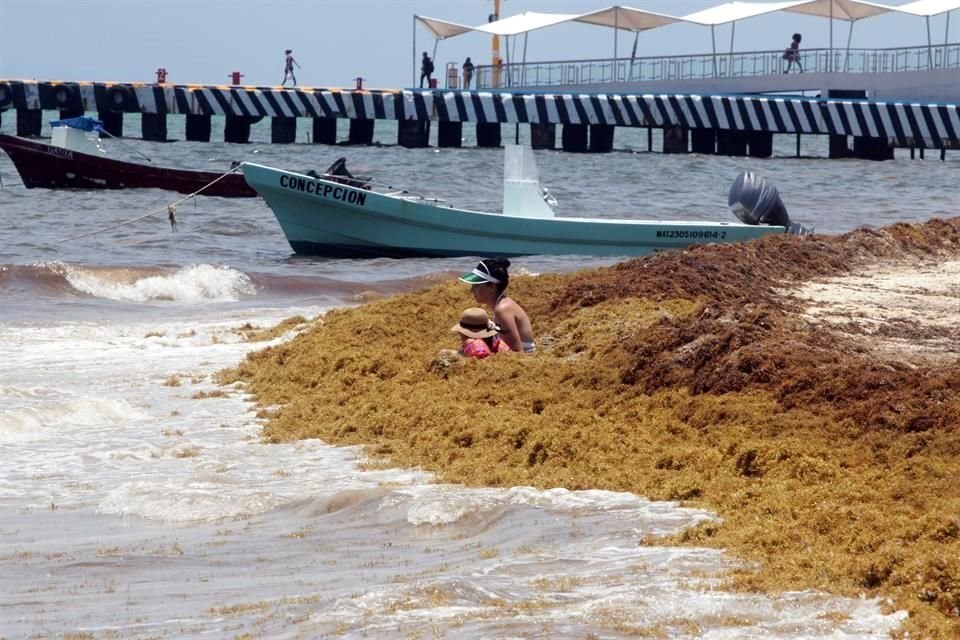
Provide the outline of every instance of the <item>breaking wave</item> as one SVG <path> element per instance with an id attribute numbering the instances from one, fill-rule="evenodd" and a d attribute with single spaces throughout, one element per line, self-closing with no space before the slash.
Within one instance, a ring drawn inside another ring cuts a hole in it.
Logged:
<path id="1" fill-rule="evenodd" d="M 59 262 L 46 262 L 26 266 L 4 265 L 0 269 L 0 290 L 17 290 L 58 295 L 80 294 L 99 298 L 127 302 L 152 302 L 165 301 L 185 303 L 206 302 L 228 302 L 255 295 L 258 288 L 246 274 L 230 267 L 201 264 L 186 266 L 174 271 L 157 267 L 110 267 L 74 266 Z"/>

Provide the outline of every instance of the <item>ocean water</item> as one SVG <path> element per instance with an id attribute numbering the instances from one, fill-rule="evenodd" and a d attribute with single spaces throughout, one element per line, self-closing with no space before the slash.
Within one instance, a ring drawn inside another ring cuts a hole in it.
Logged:
<path id="1" fill-rule="evenodd" d="M 644 535 L 672 532 L 716 515 L 632 495 L 597 491 L 471 489 L 439 484 L 421 470 L 365 470 L 361 451 L 312 440 L 276 446 L 259 443 L 260 423 L 242 392 L 217 388 L 210 376 L 266 344 L 244 342 L 237 329 L 247 323 L 266 327 L 294 314 L 314 317 L 333 307 L 356 304 L 359 294 L 405 292 L 470 269 L 472 259 L 338 260 L 294 257 L 269 209 L 258 199 L 199 198 L 178 206 L 179 232 L 173 234 L 164 215 L 123 224 L 180 199 L 181 195 L 148 189 L 109 192 L 25 190 L 9 158 L 0 153 L 0 591 L 0 638 L 35 638 L 82 632 L 98 638 L 268 637 L 273 638 L 616 638 L 656 631 L 677 638 L 884 638 L 903 619 L 874 600 L 837 598 L 813 592 L 760 596 L 718 590 L 717 574 L 736 560 L 716 550 L 640 546 Z M 826 140 L 806 139 L 797 160 L 794 137 L 777 138 L 776 158 L 758 159 L 646 154 L 646 132 L 621 131 L 613 154 L 589 155 L 536 151 L 541 178 L 559 200 L 558 215 L 727 220 L 726 192 L 737 173 L 750 168 L 776 183 L 793 218 L 824 233 L 956 215 L 959 157 L 910 161 L 907 154 L 885 163 L 825 160 Z M 378 123 L 377 148 L 267 144 L 270 123 L 259 124 L 249 145 L 106 141 L 111 156 L 135 159 L 131 146 L 161 165 L 226 170 L 232 160 L 251 160 L 287 168 L 321 170 L 342 155 L 356 173 L 481 210 L 499 207 L 502 151 L 470 148 L 410 150 L 392 146 L 396 133 Z M 616 260 L 561 257 L 516 258 L 514 273 L 566 272 Z M 14 119 L 7 111 L 0 130 L 12 132 Z"/>

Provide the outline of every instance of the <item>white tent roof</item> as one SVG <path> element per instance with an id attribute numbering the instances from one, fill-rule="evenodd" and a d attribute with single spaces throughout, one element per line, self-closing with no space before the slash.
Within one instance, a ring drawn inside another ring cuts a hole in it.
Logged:
<path id="1" fill-rule="evenodd" d="M 799 5 L 806 4 L 810 0 L 790 0 L 777 2 L 745 2 L 739 1 L 729 2 L 681 17 L 682 20 L 710 26 L 720 25 L 755 16 L 777 11 L 786 10 Z"/>
<path id="2" fill-rule="evenodd" d="M 897 8 L 863 0 L 809 0 L 799 5 L 785 10 L 789 11 L 829 18 L 831 14 L 831 5 L 833 18 L 852 22 L 862 19 L 886 13 Z"/>
<path id="3" fill-rule="evenodd" d="M 681 18 L 654 12 L 620 6 L 612 6 L 575 17 L 573 21 L 639 32 L 683 20 Z"/>
<path id="4" fill-rule="evenodd" d="M 679 21 L 691 22 L 709 26 L 723 24 L 776 11 L 787 11 L 830 18 L 831 12 L 835 19 L 854 21 L 894 11 L 920 16 L 933 16 L 960 8 L 960 0 L 919 0 L 898 6 L 890 6 L 864 0 L 785 0 L 774 2 L 746 2 L 737 0 L 679 17 L 628 7 L 614 6 L 580 15 L 527 12 L 475 27 L 422 16 L 415 16 L 437 39 L 444 39 L 472 31 L 479 31 L 497 35 L 512 36 L 569 21 L 585 23 L 637 32 L 662 26 Z"/>
<path id="5" fill-rule="evenodd" d="M 892 10 L 920 16 L 933 16 L 960 8 L 960 0 L 917 0 L 903 5 L 890 7 Z"/>
<path id="6" fill-rule="evenodd" d="M 675 16 L 621 6 L 614 6 L 584 14 L 562 14 L 531 12 L 526 12 L 474 27 L 418 15 L 414 18 L 420 22 L 438 39 L 444 39 L 472 31 L 478 31 L 501 36 L 513 36 L 565 22 L 573 21 L 637 32 L 683 20 Z"/>
<path id="7" fill-rule="evenodd" d="M 579 16 L 575 14 L 556 14 L 533 12 L 525 12 L 476 27 L 472 30 L 503 36 L 512 36 L 547 27 L 556 24 L 572 20 Z"/>
<path id="8" fill-rule="evenodd" d="M 420 22 L 439 39 L 443 39 L 459 35 L 474 30 L 474 28 L 447 21 L 427 17 L 423 16 L 415 15 L 415 19 Z"/>

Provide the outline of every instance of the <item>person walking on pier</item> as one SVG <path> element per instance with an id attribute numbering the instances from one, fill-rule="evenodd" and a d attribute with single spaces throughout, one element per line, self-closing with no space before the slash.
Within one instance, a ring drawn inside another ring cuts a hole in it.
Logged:
<path id="1" fill-rule="evenodd" d="M 468 56 L 462 66 L 463 78 L 463 89 L 469 89 L 474 74 L 475 66 L 472 62 L 470 57 Z"/>
<path id="2" fill-rule="evenodd" d="M 295 64 L 299 68 L 301 68 L 292 55 L 292 50 L 288 49 L 285 52 L 284 78 L 280 86 L 284 86 L 289 76 L 292 80 L 292 85 L 297 87 L 297 83 L 293 68 Z"/>
<path id="3" fill-rule="evenodd" d="M 425 50 L 422 55 L 420 83 L 420 88 L 423 88 L 423 82 L 426 77 L 428 84 L 428 88 L 431 88 L 432 84 L 432 74 L 434 70 L 434 65 L 427 52 Z"/>
<path id="4" fill-rule="evenodd" d="M 801 74 L 803 72 L 802 63 L 801 63 L 799 51 L 800 44 L 802 37 L 800 33 L 794 33 L 789 48 L 783 53 L 783 59 L 788 61 L 787 67 L 784 71 L 784 73 L 789 73 L 795 61 Z"/>

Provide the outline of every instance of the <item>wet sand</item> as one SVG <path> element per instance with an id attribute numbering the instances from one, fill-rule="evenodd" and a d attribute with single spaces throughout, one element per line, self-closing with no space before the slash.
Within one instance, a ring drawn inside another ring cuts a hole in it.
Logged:
<path id="1" fill-rule="evenodd" d="M 647 544 L 678 543 L 721 547 L 757 568 L 732 571 L 729 588 L 770 592 L 814 588 L 837 594 L 889 597 L 891 607 L 911 613 L 903 628 L 912 637 L 956 637 L 960 627 L 960 435 L 960 218 L 853 231 L 842 236 L 774 237 L 738 245 L 693 247 L 570 275 L 513 275 L 509 292 L 531 313 L 542 349 L 534 356 L 504 355 L 481 362 L 446 358 L 438 350 L 457 346 L 448 328 L 472 299 L 466 287 L 453 282 L 328 313 L 289 343 L 262 350 L 222 376 L 222 382 L 244 381 L 269 419 L 263 435 L 270 442 L 319 437 L 332 443 L 361 444 L 384 463 L 425 468 L 447 481 L 476 486 L 517 486 L 610 489 L 710 509 L 723 518 Z"/>

